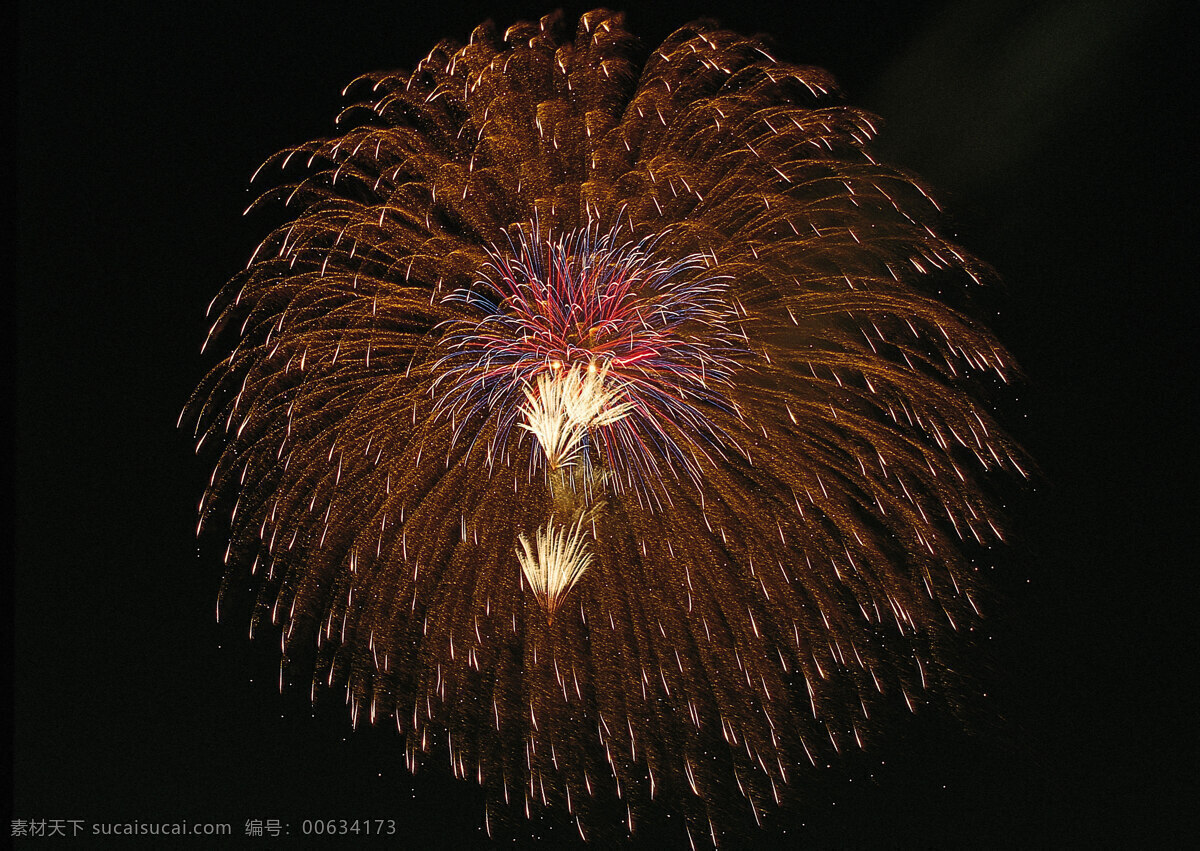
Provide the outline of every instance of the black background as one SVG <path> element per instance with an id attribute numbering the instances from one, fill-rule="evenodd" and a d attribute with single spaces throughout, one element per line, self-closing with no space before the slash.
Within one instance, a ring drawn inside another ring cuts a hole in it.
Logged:
<path id="1" fill-rule="evenodd" d="M 303 689 L 278 693 L 273 637 L 248 642 L 244 623 L 215 623 L 220 542 L 194 540 L 194 510 L 209 469 L 174 422 L 189 392 L 213 360 L 199 355 L 206 304 L 265 234 L 263 220 L 243 217 L 250 173 L 274 150 L 332 132 L 342 86 L 363 71 L 411 66 L 442 37 L 461 39 L 489 15 L 502 27 L 549 11 L 551 3 L 441 3 L 21 3 L 19 43 L 19 289 L 12 346 L 16 362 L 14 818 L 100 821 L 231 821 L 277 818 L 289 823 L 294 838 L 257 847 L 296 847 L 301 818 L 395 818 L 400 848 L 483 846 L 478 791 L 427 771 L 413 779 L 404 768 L 399 738 L 386 730 L 350 733 L 347 710 L 334 698 L 311 708 Z M 680 24 L 708 13 L 738 31 L 772 33 L 780 57 L 834 71 L 850 101 L 883 116 L 882 155 L 919 172 L 938 189 L 960 242 L 999 268 L 1007 287 L 989 320 L 1030 375 L 1002 415 L 1044 469 L 1041 485 L 1014 503 L 1016 542 L 1002 557 L 996 583 L 1006 597 L 990 617 L 992 661 L 984 666 L 990 716 L 965 734 L 939 719 L 919 719 L 872 754 L 869 770 L 810 778 L 809 802 L 745 841 L 765 847 L 997 847 L 1181 842 L 1197 799 L 1195 667 L 1196 453 L 1193 70 L 1191 3 L 983 0 L 949 3 L 699 1 L 627 7 L 631 29 L 652 45 Z"/>

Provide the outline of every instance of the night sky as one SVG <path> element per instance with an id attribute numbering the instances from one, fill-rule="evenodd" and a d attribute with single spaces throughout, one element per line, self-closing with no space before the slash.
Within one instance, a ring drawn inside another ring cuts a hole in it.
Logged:
<path id="1" fill-rule="evenodd" d="M 343 86 L 363 71 L 413 66 L 441 38 L 463 39 L 489 15 L 502 27 L 552 10 L 553 3 L 218 3 L 22 3 L 19 21 L 18 302 L 8 350 L 15 354 L 14 818 L 95 822 L 229 821 L 239 837 L 248 818 L 288 822 L 293 839 L 246 841 L 252 847 L 308 847 L 295 837 L 302 819 L 395 819 L 399 847 L 486 847 L 478 788 L 446 779 L 436 766 L 410 777 L 394 730 L 352 731 L 337 695 L 311 707 L 305 687 L 278 693 L 276 635 L 247 640 L 245 622 L 215 623 L 222 541 L 195 537 L 195 508 L 211 469 L 175 418 L 214 357 L 199 354 L 208 302 L 266 234 L 271 217 L 243 216 L 252 171 L 277 149 L 331 133 Z M 850 102 L 884 117 L 880 154 L 921 174 L 938 192 L 958 241 L 996 267 L 1005 282 L 985 317 L 1029 375 L 999 413 L 1043 469 L 1037 488 L 1010 496 L 1015 543 L 999 554 L 986 648 L 975 674 L 988 693 L 965 733 L 956 721 L 920 716 L 845 771 L 812 772 L 807 805 L 778 815 L 747 847 L 1022 847 L 1181 843 L 1197 800 L 1194 696 L 1197 539 L 1195 333 L 1195 226 L 1194 47 L 1182 35 L 1198 31 L 1191 3 L 976 0 L 955 3 L 771 2 L 760 0 L 673 2 L 627 8 L 630 28 L 652 46 L 679 25 L 706 14 L 743 33 L 770 32 L 782 58 L 832 70 Z"/>

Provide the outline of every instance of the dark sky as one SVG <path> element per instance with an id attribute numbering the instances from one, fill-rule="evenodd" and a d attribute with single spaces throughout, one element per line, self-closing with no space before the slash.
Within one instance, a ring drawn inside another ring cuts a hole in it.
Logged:
<path id="1" fill-rule="evenodd" d="M 551 3 L 218 3 L 22 3 L 18 22 L 19 106 L 16 352 L 14 818 L 99 821 L 230 821 L 238 834 L 248 819 L 336 818 L 395 818 L 403 847 L 483 847 L 477 790 L 403 768 L 400 739 L 386 730 L 350 733 L 346 709 L 335 699 L 311 709 L 303 688 L 278 694 L 275 639 L 248 642 L 244 623 L 215 624 L 220 542 L 195 540 L 194 511 L 209 470 L 174 420 L 210 361 L 199 354 L 206 304 L 264 236 L 262 219 L 242 219 L 251 171 L 274 150 L 331 132 L 343 85 L 364 71 L 411 66 L 442 37 L 461 38 L 489 15 L 501 26 L 549 11 Z M 921 173 L 941 193 L 959 241 L 999 269 L 1007 289 L 989 320 L 1030 376 L 1002 415 L 1044 469 L 1044 482 L 1014 504 L 1016 544 L 1001 556 L 997 584 L 1005 598 L 989 620 L 993 657 L 982 672 L 992 713 L 967 734 L 938 719 L 920 719 L 874 753 L 873 777 L 814 779 L 810 807 L 776 818 L 771 841 L 799 847 L 1118 845 L 1180 841 L 1195 801 L 1195 678 L 1196 546 L 1195 226 L 1194 49 L 1182 36 L 1197 29 L 1190 3 L 979 0 L 955 3 L 701 1 L 628 8 L 630 26 L 651 45 L 687 20 L 710 14 L 734 30 L 772 33 L 783 58 L 830 68 L 851 101 L 884 117 L 883 155 Z"/>

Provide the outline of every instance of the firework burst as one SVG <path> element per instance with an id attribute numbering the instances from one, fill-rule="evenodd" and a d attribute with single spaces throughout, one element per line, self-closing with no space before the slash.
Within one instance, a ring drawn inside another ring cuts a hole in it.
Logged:
<path id="1" fill-rule="evenodd" d="M 491 261 L 475 286 L 447 297 L 482 312 L 484 318 L 451 323 L 442 341 L 449 350 L 440 365 L 443 371 L 433 389 L 441 407 L 458 417 L 496 412 L 498 424 L 487 452 L 494 458 L 518 413 L 517 402 L 523 393 L 530 405 L 520 408 L 552 468 L 578 455 L 579 444 L 590 435 L 605 463 L 622 474 L 611 479 L 617 486 L 645 489 L 678 464 L 698 481 L 703 469 L 704 444 L 720 447 L 704 411 L 722 399 L 714 387 L 726 384 L 735 366 L 734 314 L 722 279 L 705 275 L 706 259 L 699 254 L 666 261 L 656 256 L 654 239 L 618 246 L 619 225 L 600 236 L 597 222 L 557 239 L 545 237 L 535 225 L 530 236 L 520 231 L 508 255 L 489 250 Z"/>
<path id="2" fill-rule="evenodd" d="M 591 561 L 591 555 L 587 548 L 582 527 L 584 518 L 580 516 L 572 527 L 549 525 L 538 530 L 533 545 L 522 534 L 518 537 L 521 547 L 518 556 L 522 571 L 531 589 L 550 618 Z"/>
<path id="3" fill-rule="evenodd" d="M 230 516 L 226 596 L 247 571 L 258 579 L 253 621 L 281 628 L 285 661 L 315 658 L 313 687 L 344 686 L 354 722 L 394 723 L 405 737 L 409 765 L 438 760 L 488 791 L 488 826 L 498 811 L 561 812 L 592 837 L 618 807 L 629 831 L 652 801 L 684 812 L 690 835 L 717 834 L 731 797 L 755 818 L 783 801 L 805 768 L 864 742 L 876 707 L 928 703 L 951 679 L 939 647 L 978 618 L 976 570 L 962 552 L 1001 538 L 980 483 L 989 470 L 1019 470 L 1019 456 L 977 399 L 1014 368 L 991 334 L 934 296 L 980 283 L 987 270 L 935 230 L 939 210 L 918 180 L 871 158 L 872 118 L 837 102 L 825 72 L 778 61 L 761 43 L 701 22 L 680 29 L 645 58 L 616 13 L 592 11 L 568 34 L 560 15 L 498 33 L 484 24 L 463 47 L 442 43 L 409 74 L 381 73 L 356 81 L 340 135 L 285 151 L 271 162 L 285 177 L 262 201 L 282 200 L 291 213 L 217 299 L 212 335 L 239 336 L 184 412 L 222 446 L 200 517 Z"/>

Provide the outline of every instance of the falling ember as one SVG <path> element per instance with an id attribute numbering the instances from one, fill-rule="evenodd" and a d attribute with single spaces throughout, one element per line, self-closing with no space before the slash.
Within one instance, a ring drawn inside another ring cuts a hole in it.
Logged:
<path id="1" fill-rule="evenodd" d="M 988 268 L 939 234 L 939 209 L 918 180 L 872 156 L 873 118 L 840 102 L 826 72 L 777 60 L 759 43 L 703 21 L 683 27 L 645 57 L 616 14 L 597 9 L 570 31 L 558 14 L 499 33 L 485 23 L 461 49 L 442 43 L 410 73 L 384 72 L 357 80 L 338 135 L 283 152 L 269 163 L 281 183 L 259 202 L 282 201 L 290 216 L 215 301 L 212 333 L 228 350 L 184 410 L 202 445 L 220 447 L 200 518 L 230 517 L 223 616 L 249 573 L 257 585 L 251 624 L 281 627 L 285 672 L 349 694 L 351 718 L 398 726 L 410 767 L 437 760 L 485 787 L 489 833 L 500 814 L 559 815 L 584 837 L 615 842 L 659 807 L 682 814 L 688 836 L 719 839 L 727 824 L 796 801 L 797 778 L 853 748 L 866 746 L 893 709 L 907 713 L 956 693 L 946 650 L 979 620 L 980 564 L 1004 528 L 985 494 L 990 475 L 1024 475 L 1022 455 L 987 412 L 987 395 L 1016 371 L 1000 342 L 938 293 L 968 293 L 990 279 Z"/>

